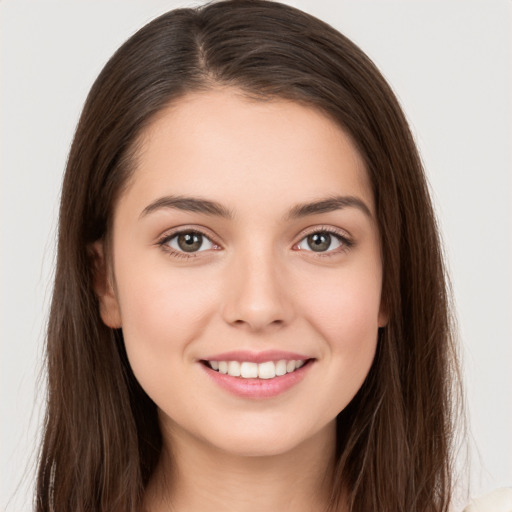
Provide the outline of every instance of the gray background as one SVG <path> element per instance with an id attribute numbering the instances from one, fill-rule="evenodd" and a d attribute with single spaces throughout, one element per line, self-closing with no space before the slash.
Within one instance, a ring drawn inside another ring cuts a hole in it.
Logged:
<path id="1" fill-rule="evenodd" d="M 512 2 L 508 0 L 304 0 L 287 2 L 320 17 L 348 35 L 372 57 L 396 91 L 409 118 L 427 168 L 442 229 L 452 279 L 463 353 L 467 401 L 472 435 L 468 437 L 472 459 L 472 496 L 512 483 L 512 343 L 512 210 L 511 147 L 512 125 L 511 30 Z M 50 294 L 59 188 L 67 152 L 83 101 L 96 75 L 115 49 L 141 25 L 170 8 L 198 4 L 185 1 L 74 0 L 44 1 L 1 0 L 0 4 L 0 241 L 1 344 L 0 365 L 0 510 L 16 512 L 29 509 L 36 450 L 44 399 L 44 379 L 40 380 L 43 338 Z"/>

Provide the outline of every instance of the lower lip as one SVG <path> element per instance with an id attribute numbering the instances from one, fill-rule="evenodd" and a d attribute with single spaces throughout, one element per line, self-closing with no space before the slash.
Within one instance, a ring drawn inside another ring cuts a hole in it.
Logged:
<path id="1" fill-rule="evenodd" d="M 221 373 L 212 369 L 204 363 L 199 363 L 208 376 L 211 379 L 222 388 L 233 394 L 243 398 L 264 399 L 277 396 L 285 392 L 302 381 L 312 366 L 314 360 L 309 360 L 305 365 L 291 373 L 269 379 L 261 379 L 257 378 L 247 379 L 239 377 L 235 377 Z"/>

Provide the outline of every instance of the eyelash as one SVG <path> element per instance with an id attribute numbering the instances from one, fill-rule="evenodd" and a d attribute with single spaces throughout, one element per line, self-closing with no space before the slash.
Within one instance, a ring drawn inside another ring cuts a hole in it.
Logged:
<path id="1" fill-rule="evenodd" d="M 341 247 L 336 249 L 324 252 L 316 252 L 311 250 L 305 251 L 313 254 L 317 257 L 332 257 L 344 252 L 348 252 L 354 245 L 354 241 L 347 236 L 347 234 L 329 226 L 319 226 L 308 232 L 304 233 L 299 241 L 294 246 L 299 245 L 303 240 L 312 235 L 317 234 L 328 234 L 333 236 L 341 243 Z"/>
<path id="2" fill-rule="evenodd" d="M 309 236 L 316 234 L 325 233 L 332 235 L 341 243 L 341 247 L 330 251 L 324 252 L 306 251 L 314 254 L 318 257 L 332 257 L 342 252 L 346 252 L 354 246 L 354 242 L 345 234 L 329 226 L 320 226 L 308 232 L 304 233 L 298 242 L 294 244 L 294 247 L 298 245 Z M 213 245 L 219 245 L 211 239 L 211 237 L 202 231 L 195 229 L 183 229 L 169 234 L 164 235 L 157 243 L 160 247 L 172 257 L 177 258 L 189 259 L 197 257 L 198 253 L 206 251 L 198 251 L 187 254 L 186 252 L 173 249 L 167 244 L 176 237 L 183 234 L 195 234 L 200 235 L 210 241 Z"/>
<path id="3" fill-rule="evenodd" d="M 205 238 L 210 241 L 214 245 L 218 245 L 211 238 L 211 237 L 202 231 L 197 229 L 181 229 L 172 233 L 164 235 L 157 243 L 169 256 L 176 258 L 190 259 L 198 256 L 197 252 L 205 252 L 201 251 L 192 252 L 188 254 L 183 251 L 179 251 L 172 248 L 168 245 L 170 241 L 180 235 L 187 234 L 194 234 L 199 235 Z"/>

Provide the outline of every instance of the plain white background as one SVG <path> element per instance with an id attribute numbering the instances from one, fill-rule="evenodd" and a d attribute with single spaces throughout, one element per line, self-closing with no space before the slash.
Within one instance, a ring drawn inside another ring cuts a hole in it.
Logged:
<path id="1" fill-rule="evenodd" d="M 472 495 L 476 495 L 500 486 L 512 486 L 512 197 L 511 148 L 512 126 L 511 26 L 512 6 L 511 0 L 304 0 L 287 2 L 322 18 L 354 40 L 370 55 L 394 88 L 408 116 L 428 172 L 444 238 L 458 315 L 472 437 Z M 30 509 L 37 441 L 41 426 L 45 379 L 39 380 L 46 317 L 50 296 L 59 190 L 68 149 L 83 101 L 99 70 L 117 47 L 137 29 L 157 15 L 176 6 L 191 6 L 201 2 L 161 0 L 37 1 L 4 0 L 0 2 L 0 143 L 0 230 L 1 240 L 0 283 L 1 302 L 0 409 L 0 511 L 17 512 Z"/>

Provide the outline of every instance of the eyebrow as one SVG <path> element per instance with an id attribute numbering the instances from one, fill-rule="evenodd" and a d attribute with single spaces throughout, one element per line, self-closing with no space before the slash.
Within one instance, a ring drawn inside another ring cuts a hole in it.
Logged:
<path id="1" fill-rule="evenodd" d="M 161 209 L 175 209 L 183 211 L 193 212 L 230 219 L 234 217 L 233 212 L 218 202 L 196 197 L 182 196 L 164 196 L 154 201 L 144 208 L 139 217 L 139 219 Z M 335 196 L 311 202 L 298 204 L 291 208 L 284 219 L 296 219 L 312 215 L 330 212 L 347 208 L 354 208 L 358 209 L 371 219 L 372 217 L 369 207 L 359 198 L 352 196 Z"/>
<path id="2" fill-rule="evenodd" d="M 330 212 L 347 208 L 354 208 L 358 209 L 371 219 L 372 215 L 368 206 L 359 198 L 352 196 L 336 196 L 307 203 L 299 204 L 290 209 L 288 215 L 288 219 L 294 219 L 301 218 L 306 216 Z"/>
<path id="3" fill-rule="evenodd" d="M 185 196 L 165 196 L 156 200 L 147 206 L 141 213 L 139 219 L 157 210 L 166 208 L 175 209 L 192 212 L 202 213 L 207 215 L 218 216 L 229 219 L 233 218 L 232 212 L 219 203 L 217 202 L 205 199 Z"/>

